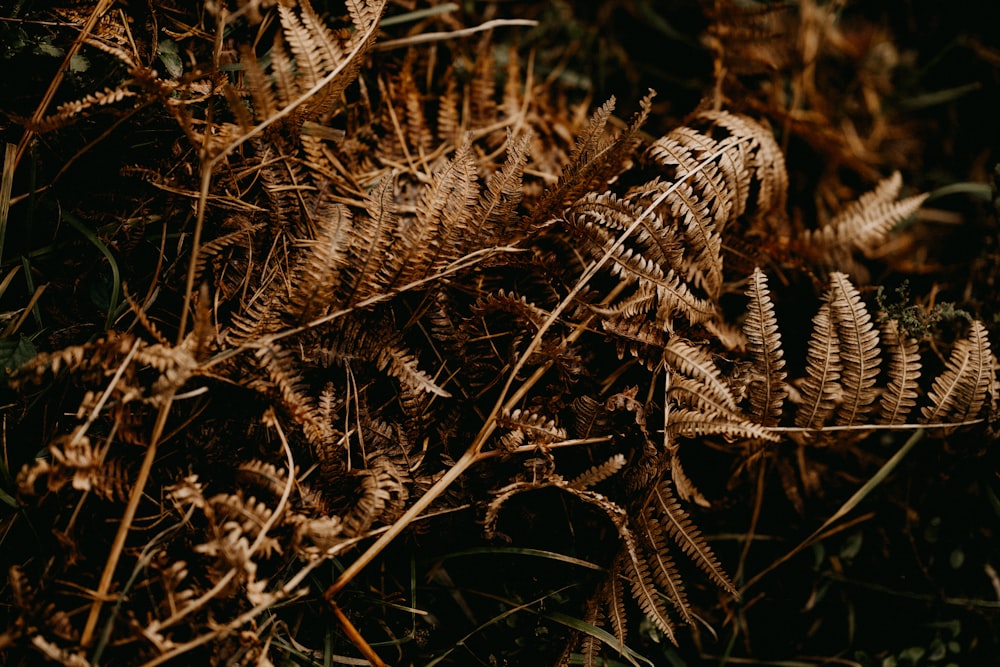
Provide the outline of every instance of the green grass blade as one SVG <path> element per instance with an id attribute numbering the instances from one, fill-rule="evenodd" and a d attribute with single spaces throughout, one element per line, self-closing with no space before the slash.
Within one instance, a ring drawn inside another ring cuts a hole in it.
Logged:
<path id="1" fill-rule="evenodd" d="M 121 286 L 119 269 L 116 261 L 110 250 L 97 235 L 74 216 L 64 212 L 61 218 L 78 231 L 100 251 L 109 262 L 113 277 L 111 297 L 109 302 L 105 328 L 111 330 L 120 300 Z"/>

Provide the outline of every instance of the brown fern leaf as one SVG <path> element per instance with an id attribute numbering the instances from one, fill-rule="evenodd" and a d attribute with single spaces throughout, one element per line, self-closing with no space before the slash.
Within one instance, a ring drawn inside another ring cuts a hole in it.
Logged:
<path id="1" fill-rule="evenodd" d="M 738 411 L 737 402 L 730 389 L 728 383 L 708 352 L 701 348 L 690 344 L 677 337 L 672 337 L 664 349 L 664 360 L 669 367 L 686 376 L 698 380 L 713 397 L 730 411 L 734 413 Z"/>
<path id="2" fill-rule="evenodd" d="M 300 242 L 301 251 L 291 270 L 291 291 L 286 309 L 288 323 L 294 325 L 306 323 L 326 313 L 334 303 L 334 298 L 338 290 L 342 276 L 342 269 L 348 262 L 345 251 L 350 233 L 353 226 L 349 210 L 341 205 L 328 202 L 322 197 L 313 217 L 317 228 L 313 239 Z"/>
<path id="3" fill-rule="evenodd" d="M 651 310 L 655 303 L 657 320 L 665 330 L 671 330 L 673 321 L 676 315 L 681 314 L 692 324 L 699 324 L 719 318 L 717 306 L 712 300 L 700 298 L 693 293 L 686 282 L 671 269 L 666 272 L 656 263 L 630 251 L 621 251 L 612 255 L 611 273 L 624 280 L 638 281 L 638 302 L 645 310 Z M 655 302 L 650 298 L 655 295 Z"/>
<path id="4" fill-rule="evenodd" d="M 352 44 L 362 39 L 373 39 L 373 36 L 367 35 L 380 19 L 386 7 L 386 0 L 346 0 L 346 5 L 356 31 L 352 38 Z"/>
<path id="5" fill-rule="evenodd" d="M 605 434 L 610 423 L 607 410 L 603 402 L 597 400 L 586 394 L 580 394 L 573 401 L 570 407 L 573 413 L 573 431 L 576 437 L 583 438 Z"/>
<path id="6" fill-rule="evenodd" d="M 453 69 L 449 68 L 444 76 L 446 83 L 445 92 L 437 99 L 436 134 L 438 140 L 446 144 L 459 145 L 463 131 L 461 123 L 459 107 L 461 103 L 457 80 Z"/>
<path id="7" fill-rule="evenodd" d="M 258 60 L 252 47 L 247 44 L 242 44 L 239 49 L 240 63 L 243 68 L 244 85 L 250 96 L 254 116 L 259 119 L 271 118 L 279 112 L 280 108 L 289 103 L 293 96 L 293 91 L 280 88 L 282 81 L 287 85 L 292 80 L 290 71 L 275 75 L 273 84 L 269 79 L 268 74 Z M 280 58 L 273 64 L 274 68 L 290 66 L 289 60 Z M 278 50 L 277 44 L 273 50 Z"/>
<path id="8" fill-rule="evenodd" d="M 743 418 L 740 414 L 731 412 L 707 412 L 700 410 L 690 410 L 682 408 L 670 411 L 666 432 L 669 437 L 680 436 L 692 438 L 708 435 L 721 435 L 731 440 L 764 440 L 776 442 L 782 439 L 769 428 Z"/>
<path id="9" fill-rule="evenodd" d="M 669 405 L 707 414 L 726 415 L 730 417 L 729 421 L 740 422 L 747 420 L 743 415 L 732 410 L 728 403 L 732 396 L 720 395 L 710 386 L 700 379 L 690 378 L 677 373 L 672 373 L 669 377 L 669 384 L 666 389 L 666 394 Z"/>
<path id="10" fill-rule="evenodd" d="M 712 123 L 713 133 L 717 133 L 721 130 L 730 133 L 730 141 L 738 141 L 747 146 L 748 157 L 744 161 L 747 170 L 751 170 L 756 188 L 755 199 L 747 204 L 747 210 L 752 208 L 754 218 L 765 222 L 773 231 L 781 231 L 785 215 L 788 186 L 788 178 L 784 155 L 771 130 L 764 125 L 747 117 L 723 111 L 703 111 L 696 116 L 696 120 L 704 120 Z M 727 181 L 739 180 L 739 173 L 727 177 Z M 726 164 L 720 161 L 720 168 Z"/>
<path id="11" fill-rule="evenodd" d="M 667 335 L 656 321 L 640 315 L 633 317 L 617 317 L 601 320 L 602 327 L 615 342 L 618 358 L 623 359 L 626 352 L 640 361 L 647 369 L 652 371 L 662 362 L 663 354 L 663 348 L 667 339 Z"/>
<path id="12" fill-rule="evenodd" d="M 472 75 L 468 84 L 466 98 L 469 104 L 470 117 L 469 119 L 470 129 L 487 128 L 497 121 L 496 86 L 496 63 L 491 46 L 488 41 L 483 40 L 474 60 Z"/>
<path id="13" fill-rule="evenodd" d="M 875 386 L 881 361 L 878 332 L 858 292 L 844 273 L 834 272 L 831 276 L 831 311 L 836 322 L 839 345 L 839 352 L 842 365 L 841 384 L 843 390 L 842 401 L 837 412 L 837 424 L 848 425 L 863 422 L 870 411 L 877 397 Z"/>
<path id="14" fill-rule="evenodd" d="M 900 424 L 905 423 L 910 412 L 915 405 L 919 390 L 918 380 L 920 376 L 921 364 L 917 341 L 911 337 L 906 337 L 897 320 L 888 320 L 882 327 L 882 338 L 883 344 L 889 355 L 887 371 L 889 379 L 888 384 L 881 397 L 878 422 L 886 424 Z"/>
<path id="15" fill-rule="evenodd" d="M 624 455 L 619 453 L 613 456 L 605 462 L 594 466 L 589 469 L 567 483 L 570 488 L 585 489 L 593 486 L 609 478 L 618 472 L 626 464 L 626 459 Z"/>
<path id="16" fill-rule="evenodd" d="M 625 594 L 623 582 L 624 550 L 622 550 L 616 558 L 608 572 L 606 595 L 606 603 L 607 615 L 613 635 L 618 641 L 619 654 L 625 654 L 625 642 L 627 638 L 627 619 L 625 611 Z"/>
<path id="17" fill-rule="evenodd" d="M 350 508 L 342 517 L 343 534 L 348 537 L 360 536 L 369 530 L 374 523 L 381 517 L 386 507 L 387 502 L 396 488 L 396 482 L 392 478 L 380 474 L 380 469 L 358 471 L 357 476 L 359 480 L 357 491 Z"/>
<path id="18" fill-rule="evenodd" d="M 601 640 L 588 633 L 582 639 L 578 637 L 578 633 L 574 633 L 574 639 L 567 643 L 562 654 L 556 663 L 556 667 L 567 667 L 571 664 L 571 660 L 574 647 L 579 639 L 579 653 L 581 654 L 584 667 L 598 667 L 601 651 Z M 583 616 L 584 622 L 596 627 L 601 625 L 604 620 L 604 613 L 600 598 L 596 594 L 588 603 Z"/>
<path id="19" fill-rule="evenodd" d="M 425 392 L 446 398 L 452 395 L 435 383 L 428 375 L 418 368 L 416 360 L 413 354 L 405 350 L 392 345 L 386 344 L 381 347 L 378 354 L 378 367 L 396 378 L 406 387 L 412 390 Z"/>
<path id="20" fill-rule="evenodd" d="M 872 191 L 865 194 L 838 214 L 825 227 L 813 231 L 806 237 L 807 243 L 813 245 L 815 254 L 819 255 L 834 249 L 849 250 L 858 250 L 868 254 L 882 244 L 891 230 L 901 221 L 911 216 L 923 203 L 927 195 L 919 195 L 896 201 L 902 185 L 901 175 L 896 171 L 892 176 L 881 181 Z"/>
<path id="21" fill-rule="evenodd" d="M 603 190 L 608 182 L 623 170 L 625 161 L 632 155 L 638 143 L 638 131 L 649 115 L 653 93 L 649 93 L 640 103 L 640 111 L 633 117 L 626 130 L 614 139 L 607 138 L 605 128 L 614 108 L 615 101 L 612 97 L 594 113 L 588 126 L 578 138 L 569 160 L 555 186 L 547 190 L 536 202 L 530 217 L 532 225 L 542 224 L 557 214 L 564 206 L 573 202 L 585 193 Z"/>
<path id="22" fill-rule="evenodd" d="M 418 199 L 415 216 L 403 222 L 403 227 L 389 254 L 396 261 L 384 263 L 383 271 L 386 286 L 400 286 L 425 277 L 430 273 L 445 266 L 460 256 L 456 241 L 469 232 L 470 222 L 479 194 L 476 184 L 477 176 L 470 143 L 467 139 L 456 152 L 454 158 L 435 170 L 430 183 L 422 189 Z"/>
<path id="23" fill-rule="evenodd" d="M 567 220 L 572 219 L 574 226 L 599 227 L 608 232 L 602 245 L 606 246 L 632 226 L 635 221 L 639 220 L 639 226 L 626 241 L 626 246 L 634 249 L 667 270 L 673 268 L 679 270 L 683 267 L 683 242 L 673 226 L 666 224 L 656 211 L 644 216 L 643 198 L 656 195 L 660 190 L 651 187 L 647 193 L 644 189 L 642 201 L 637 195 L 637 191 L 633 190 L 624 198 L 619 198 L 610 192 L 602 194 L 592 193 L 586 195 L 567 209 Z M 593 234 L 582 228 L 579 233 L 589 236 Z"/>
<path id="24" fill-rule="evenodd" d="M 802 402 L 797 409 L 794 422 L 799 428 L 814 429 L 821 428 L 827 419 L 833 412 L 841 395 L 840 379 L 842 371 L 836 325 L 830 313 L 830 304 L 824 303 L 813 319 L 813 330 L 808 346 L 806 362 L 806 376 L 800 388 Z"/>
<path id="25" fill-rule="evenodd" d="M 674 217 L 682 222 L 688 249 L 691 253 L 689 269 L 687 278 L 697 286 L 701 288 L 712 298 L 717 298 L 722 287 L 723 277 L 722 241 L 715 224 L 715 217 L 708 203 L 699 196 L 690 183 L 684 182 L 673 187 L 673 192 L 665 202 Z"/>
<path id="26" fill-rule="evenodd" d="M 276 345 L 261 347 L 257 352 L 258 361 L 278 392 L 284 408 L 293 419 L 303 430 L 322 463 L 335 465 L 340 463 L 332 459 L 332 446 L 333 434 L 330 424 L 323 418 L 310 393 L 292 353 Z"/>
<path id="27" fill-rule="evenodd" d="M 84 112 L 103 107 L 110 107 L 125 99 L 139 96 L 137 92 L 129 87 L 134 82 L 128 81 L 114 88 L 106 88 L 102 91 L 91 93 L 80 99 L 67 102 L 61 105 L 51 114 L 31 123 L 31 130 L 40 133 L 48 132 L 68 125 L 81 116 Z"/>
<path id="28" fill-rule="evenodd" d="M 279 15 L 284 35 L 295 58 L 296 71 L 302 82 L 299 87 L 303 92 L 314 87 L 336 72 L 317 94 L 298 109 L 296 116 L 302 120 L 317 120 L 322 121 L 330 115 L 334 105 L 345 88 L 354 81 L 361 66 L 360 56 L 372 44 L 375 24 L 381 15 L 386 2 L 347 3 L 355 24 L 355 32 L 346 42 L 327 28 L 307 0 L 298 0 L 299 13 L 284 5 L 279 5 Z M 351 59 L 350 52 L 357 48 L 357 54 Z"/>
<path id="29" fill-rule="evenodd" d="M 667 531 L 654 514 L 653 509 L 648 506 L 638 515 L 638 527 L 641 531 L 641 536 L 648 546 L 647 559 L 650 565 L 654 579 L 660 589 L 672 603 L 684 622 L 690 625 L 694 623 L 690 608 L 679 573 L 671 556 L 667 542 Z"/>
<path id="30" fill-rule="evenodd" d="M 727 151 L 715 140 L 688 126 L 681 126 L 654 141 L 645 154 L 663 171 L 667 184 L 686 178 L 707 205 L 714 218 L 713 224 L 719 232 L 744 211 L 748 197 L 750 176 L 743 163 L 742 154 L 734 150 Z M 643 192 L 644 200 L 653 194 L 648 185 L 636 192 Z M 721 150 L 721 154 L 713 159 L 712 155 Z M 662 191 L 664 185 L 660 184 L 656 188 Z"/>
<path id="31" fill-rule="evenodd" d="M 530 134 L 526 133 L 514 138 L 508 131 L 507 144 L 507 157 L 503 167 L 490 176 L 485 189 L 476 202 L 473 216 L 474 230 L 466 233 L 462 238 L 456 238 L 454 242 L 460 254 L 492 245 L 516 243 L 519 224 L 515 215 L 522 196 L 522 176 L 527 159 Z"/>
<path id="32" fill-rule="evenodd" d="M 566 431 L 552 418 L 530 410 L 517 408 L 508 412 L 502 413 L 497 419 L 498 425 L 511 430 L 518 430 L 524 433 L 530 444 L 546 444 L 566 439 Z M 585 488 L 585 485 L 579 488 Z"/>
<path id="33" fill-rule="evenodd" d="M 631 557 L 626 562 L 629 573 L 628 578 L 633 596 L 642 611 L 652 624 L 665 635 L 673 644 L 677 644 L 674 627 L 665 604 L 656 586 L 644 553 L 639 551 L 629 550 L 627 554 Z"/>
<path id="34" fill-rule="evenodd" d="M 350 236 L 349 246 L 346 252 L 349 258 L 342 268 L 345 275 L 342 281 L 345 287 L 338 299 L 339 305 L 346 307 L 386 291 L 388 278 L 382 270 L 390 248 L 398 231 L 398 221 L 394 201 L 395 178 L 386 175 L 372 190 L 366 200 L 366 214 L 356 216 L 348 232 Z"/>
<path id="35" fill-rule="evenodd" d="M 689 517 L 673 494 L 669 480 L 663 479 L 651 491 L 649 501 L 655 510 L 662 515 L 661 521 L 666 531 L 680 547 L 716 584 L 733 595 L 737 595 L 737 591 L 698 529 L 693 525 Z"/>
<path id="36" fill-rule="evenodd" d="M 746 293 L 749 300 L 748 315 L 743 325 L 743 331 L 748 340 L 753 362 L 748 390 L 752 419 L 766 426 L 776 425 L 780 419 L 783 401 L 789 392 L 785 383 L 784 361 L 781 340 L 767 284 L 767 279 L 760 267 L 756 267 Z"/>
<path id="37" fill-rule="evenodd" d="M 971 421 L 978 418 L 996 382 L 996 364 L 985 327 L 980 320 L 972 321 L 968 337 L 958 342 L 952 350 L 943 373 L 936 378 L 928 395 L 931 404 L 922 408 L 922 421 L 928 424 Z"/>

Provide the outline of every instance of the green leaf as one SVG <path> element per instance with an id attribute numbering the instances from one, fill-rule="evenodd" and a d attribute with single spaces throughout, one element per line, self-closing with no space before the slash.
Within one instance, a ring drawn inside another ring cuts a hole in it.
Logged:
<path id="1" fill-rule="evenodd" d="M 0 378 L 5 384 L 11 372 L 36 356 L 37 352 L 29 339 L 23 336 L 0 338 Z"/>
<path id="2" fill-rule="evenodd" d="M 47 38 L 46 40 L 40 41 L 35 45 L 35 52 L 39 54 L 54 57 L 60 57 L 63 55 L 63 51 L 59 48 L 51 44 Z"/>
<path id="3" fill-rule="evenodd" d="M 183 75 L 184 70 L 183 63 L 180 57 L 177 44 L 172 40 L 167 39 L 159 42 L 157 46 L 157 56 L 166 69 L 168 74 L 173 78 L 178 78 Z"/>
<path id="4" fill-rule="evenodd" d="M 75 53 L 70 59 L 69 70 L 75 73 L 79 73 L 86 72 L 90 66 L 89 60 L 85 57 Z"/>

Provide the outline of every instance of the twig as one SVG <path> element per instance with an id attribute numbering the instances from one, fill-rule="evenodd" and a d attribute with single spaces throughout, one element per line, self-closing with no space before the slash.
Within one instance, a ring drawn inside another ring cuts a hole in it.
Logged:
<path id="1" fill-rule="evenodd" d="M 159 409 L 146 453 L 129 497 L 128 503 L 117 532 L 97 589 L 80 641 L 81 646 L 87 646 L 91 643 L 102 605 L 108 592 L 129 531 L 133 521 L 154 461 L 156 457 L 157 445 L 165 427 L 166 421 L 174 398 L 173 389 Z"/>
<path id="2" fill-rule="evenodd" d="M 428 43 L 461 38 L 498 27 L 511 26 L 519 26 L 534 27 L 538 25 L 538 21 L 526 19 L 494 19 L 473 27 L 452 31 L 422 33 L 402 38 L 380 42 L 375 48 L 379 50 L 388 50 Z"/>

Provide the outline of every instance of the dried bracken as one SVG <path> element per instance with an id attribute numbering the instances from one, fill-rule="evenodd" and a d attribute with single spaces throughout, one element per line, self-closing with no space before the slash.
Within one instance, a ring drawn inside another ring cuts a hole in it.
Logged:
<path id="1" fill-rule="evenodd" d="M 734 451 L 757 451 L 792 438 L 799 444 L 843 445 L 864 429 L 887 427 L 946 433 L 995 419 L 999 379 L 985 324 L 976 320 L 935 377 L 921 363 L 920 346 L 893 320 L 880 321 L 843 268 L 859 264 L 925 201 L 921 195 L 899 199 L 902 179 L 894 174 L 830 221 L 790 238 L 786 160 L 767 122 L 720 109 L 701 109 L 668 134 L 648 141 L 641 132 L 652 111 L 652 93 L 628 122 L 613 123 L 614 99 L 587 116 L 535 81 L 512 51 L 500 83 L 490 41 L 410 46 L 394 58 L 377 50 L 385 0 L 348 0 L 344 17 L 322 17 L 307 0 L 205 6 L 203 36 L 190 54 L 215 54 L 179 77 L 155 72 L 118 47 L 101 49 L 130 70 L 121 85 L 64 104 L 30 125 L 33 133 L 57 132 L 122 102 L 158 106 L 191 145 L 181 153 L 188 171 L 142 172 L 154 186 L 195 202 L 195 230 L 173 232 L 185 247 L 167 290 L 179 312 L 154 307 L 152 286 L 102 337 L 39 355 L 10 375 L 20 395 L 55 386 L 52 411 L 64 415 L 43 433 L 45 451 L 16 474 L 20 504 L 53 515 L 66 545 L 87 540 L 85 559 L 62 552 L 56 568 L 11 569 L 12 602 L 0 648 L 66 662 L 273 664 L 290 609 L 323 603 L 321 571 L 347 568 L 325 591 L 342 631 L 373 665 L 382 660 L 341 610 L 357 601 L 340 591 L 420 514 L 473 505 L 493 537 L 513 502 L 552 492 L 595 511 L 619 544 L 583 613 L 588 626 L 607 630 L 570 638 L 563 665 L 577 645 L 589 665 L 603 652 L 631 655 L 625 640 L 633 605 L 670 641 L 699 614 L 685 584 L 687 560 L 726 596 L 738 591 L 684 504 L 709 504 L 680 465 L 690 439 L 715 442 Z M 798 258 L 784 267 L 828 286 L 815 311 L 804 359 L 788 352 L 768 274 L 793 251 Z M 500 464 L 480 474 L 491 494 L 455 483 L 468 468 L 530 456 L 529 469 Z M 116 533 L 85 536 L 77 516 L 97 513 L 119 520 Z M 763 23 L 741 42 L 740 52 L 757 54 Z M 157 516 L 154 529 L 138 529 L 137 507 Z M 763 239 L 754 256 L 735 252 L 743 239 Z M 354 547 L 381 533 L 386 539 L 360 554 Z M 714 27 L 720 50 L 732 21 Z"/>

